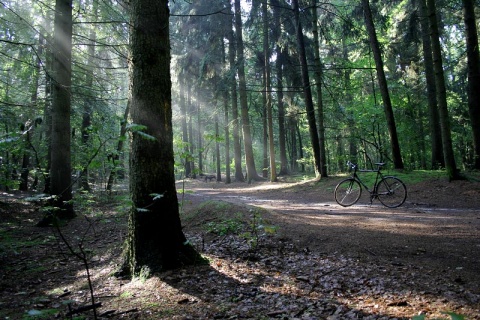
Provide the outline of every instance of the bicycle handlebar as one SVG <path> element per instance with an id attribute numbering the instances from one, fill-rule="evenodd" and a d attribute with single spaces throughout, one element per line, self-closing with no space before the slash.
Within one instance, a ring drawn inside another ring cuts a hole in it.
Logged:
<path id="1" fill-rule="evenodd" d="M 351 162 L 352 161 L 347 161 L 347 166 L 352 169 L 356 170 L 358 169 L 358 165 Z M 378 169 L 372 171 L 380 171 L 381 169 L 385 164 L 384 162 L 379 162 L 374 164 L 378 166 Z M 363 171 L 371 171 L 369 170 L 360 170 Z"/>
<path id="2" fill-rule="evenodd" d="M 351 162 L 352 161 L 347 161 L 347 166 L 352 169 L 357 169 L 357 165 Z"/>

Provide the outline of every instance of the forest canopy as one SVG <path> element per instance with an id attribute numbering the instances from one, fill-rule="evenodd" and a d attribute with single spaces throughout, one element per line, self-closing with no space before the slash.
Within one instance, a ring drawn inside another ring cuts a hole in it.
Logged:
<path id="1" fill-rule="evenodd" d="M 387 1 L 286 1 L 282 0 L 246 1 L 213 0 L 209 1 L 170 1 L 170 27 L 173 123 L 176 178 L 206 175 L 225 181 L 265 178 L 275 181 L 278 175 L 302 172 L 324 176 L 345 170 L 345 162 L 350 159 L 366 167 L 381 160 L 398 169 L 446 169 L 449 176 L 459 170 L 480 169 L 479 153 L 478 92 L 473 85 L 478 77 L 478 1 Z M 129 134 L 145 130 L 128 119 L 129 6 L 127 2 L 112 0 L 73 1 L 72 20 L 70 149 L 73 183 L 87 190 L 93 186 L 110 190 L 115 181 L 127 176 Z M 3 0 L 0 4 L 0 126 L 1 185 L 8 190 L 48 190 L 51 154 L 58 151 L 51 146 L 52 112 L 56 84 L 61 84 L 54 70 L 58 42 L 54 41 L 55 1 Z M 371 13 L 373 32 L 369 37 L 367 11 Z M 384 86 L 379 80 L 383 71 L 385 78 Z M 435 56 L 436 39 L 439 51 Z M 441 66 L 433 64 L 440 58 Z"/>

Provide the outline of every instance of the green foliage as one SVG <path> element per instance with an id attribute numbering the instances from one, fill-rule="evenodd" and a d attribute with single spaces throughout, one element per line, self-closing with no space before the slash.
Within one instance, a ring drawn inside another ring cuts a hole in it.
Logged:
<path id="1" fill-rule="evenodd" d="M 238 234 L 240 230 L 242 230 L 243 226 L 242 222 L 236 219 L 227 219 L 222 221 L 216 222 L 211 222 L 207 223 L 206 228 L 207 232 L 222 236 L 230 234 Z"/>
<path id="2" fill-rule="evenodd" d="M 249 244 L 251 249 L 254 250 L 258 247 L 260 238 L 262 236 L 275 234 L 277 231 L 277 227 L 272 225 L 267 225 L 261 215 L 261 209 L 256 209 L 254 210 L 250 210 L 251 214 L 250 220 L 248 226 L 248 230 L 240 235 L 242 237 L 246 239 Z"/>
<path id="3" fill-rule="evenodd" d="M 449 316 L 451 320 L 463 320 L 466 318 L 462 315 L 460 315 L 453 312 L 442 312 L 445 314 Z M 412 317 L 412 320 L 427 320 L 426 315 L 422 314 L 423 315 L 419 315 Z M 435 319 L 432 320 L 446 320 L 448 319 L 444 319 L 437 318 Z"/>

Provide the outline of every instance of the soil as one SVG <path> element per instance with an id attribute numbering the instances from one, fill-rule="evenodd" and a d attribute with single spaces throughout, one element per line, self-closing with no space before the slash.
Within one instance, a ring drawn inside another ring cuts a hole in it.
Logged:
<path id="1" fill-rule="evenodd" d="M 84 199 L 77 211 L 80 216 L 61 227 L 60 231 L 34 226 L 40 219 L 39 204 L 25 201 L 26 195 L 3 193 L 0 197 L 0 319 L 92 319 L 96 318 L 137 319 L 407 319 L 419 314 L 427 319 L 448 318 L 445 311 L 465 315 L 466 319 L 480 319 L 480 181 L 449 181 L 438 179 L 408 185 L 408 199 L 401 208 L 389 209 L 364 197 L 355 206 L 344 208 L 333 202 L 333 190 L 340 177 L 333 177 L 315 181 L 289 182 L 222 183 L 187 180 L 178 183 L 182 222 L 187 236 L 191 242 L 211 263 L 207 266 L 193 266 L 163 273 L 147 279 L 126 280 L 113 277 L 125 236 L 127 203 L 119 195 L 96 195 L 94 199 Z M 91 291 L 99 305 L 95 315 L 91 310 L 82 312 L 79 308 L 91 304 Z M 61 237 L 66 240 L 78 255 L 73 257 Z M 93 290 L 87 284 L 90 277 Z"/>

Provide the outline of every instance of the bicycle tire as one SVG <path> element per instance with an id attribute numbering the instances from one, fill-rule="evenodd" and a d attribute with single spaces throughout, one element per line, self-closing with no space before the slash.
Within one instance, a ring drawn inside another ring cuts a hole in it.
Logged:
<path id="1" fill-rule="evenodd" d="M 342 180 L 335 188 L 334 194 L 336 202 L 340 205 L 345 207 L 350 206 L 354 204 L 358 201 L 361 196 L 362 192 L 362 188 L 359 182 L 352 178 L 347 178 L 349 179 Z"/>
<path id="2" fill-rule="evenodd" d="M 391 208 L 395 208 L 401 206 L 405 201 L 407 197 L 407 190 L 405 184 L 399 179 L 395 177 L 391 176 L 387 176 L 380 180 L 376 187 L 377 197 L 382 204 L 387 207 Z"/>

